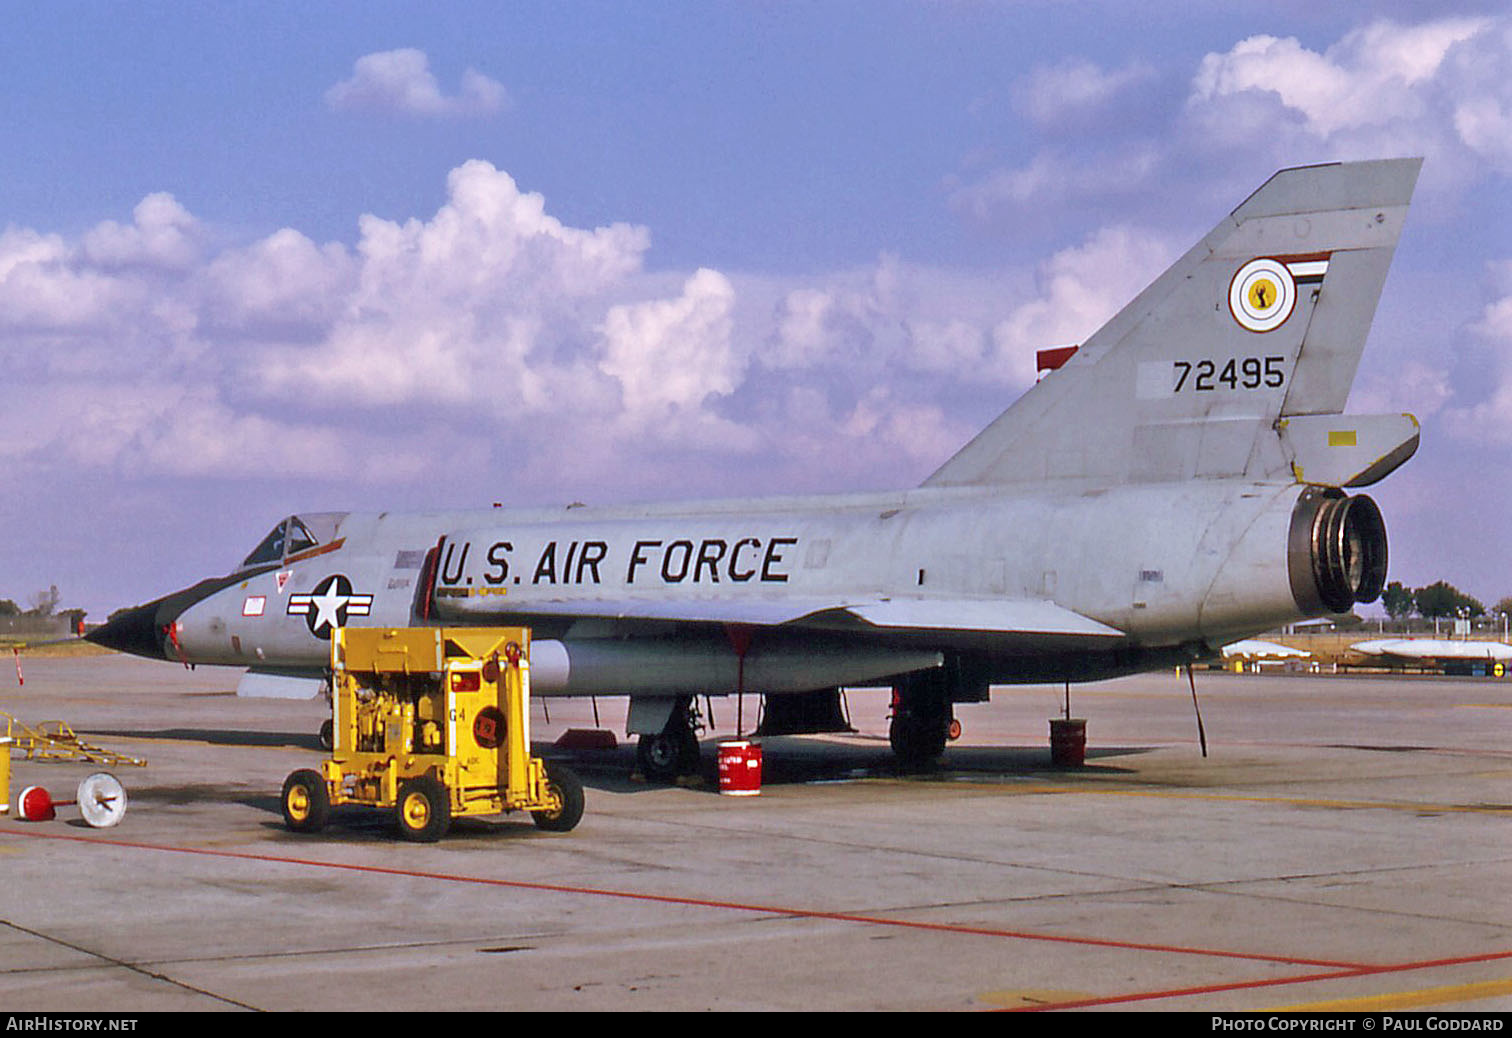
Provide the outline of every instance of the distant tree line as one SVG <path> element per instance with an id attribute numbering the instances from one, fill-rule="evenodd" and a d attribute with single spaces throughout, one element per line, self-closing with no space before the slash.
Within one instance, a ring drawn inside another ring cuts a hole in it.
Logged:
<path id="1" fill-rule="evenodd" d="M 1417 589 L 1408 588 L 1399 582 L 1391 582 L 1382 593 L 1381 601 L 1388 615 L 1394 620 L 1402 620 L 1415 613 L 1425 619 L 1476 619 L 1486 616 L 1488 612 L 1484 603 L 1441 580 Z M 1490 611 L 1495 615 L 1512 615 L 1512 595 L 1499 601 Z"/>
<path id="2" fill-rule="evenodd" d="M 81 633 L 84 618 L 87 614 L 85 609 L 58 609 L 62 596 L 55 584 L 30 596 L 31 608 L 24 609 L 12 599 L 0 599 L 0 632 L 6 632 L 8 637 L 13 637 L 18 633 L 23 634 L 64 629 L 76 633 Z"/>
<path id="3" fill-rule="evenodd" d="M 12 599 L 0 599 L 0 617 L 27 617 L 44 618 L 53 616 L 61 599 L 61 595 L 56 585 L 52 585 L 49 589 L 35 593 L 32 598 L 33 607 L 24 611 Z"/>

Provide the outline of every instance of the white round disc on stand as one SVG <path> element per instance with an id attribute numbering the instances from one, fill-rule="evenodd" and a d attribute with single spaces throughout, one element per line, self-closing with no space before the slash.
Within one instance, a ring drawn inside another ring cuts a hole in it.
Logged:
<path id="1" fill-rule="evenodd" d="M 96 773 L 88 776 L 80 782 L 77 792 L 77 804 L 86 822 L 93 827 L 100 828 L 113 827 L 121 821 L 127 809 L 127 796 L 123 786 L 114 776 L 108 773 Z"/>

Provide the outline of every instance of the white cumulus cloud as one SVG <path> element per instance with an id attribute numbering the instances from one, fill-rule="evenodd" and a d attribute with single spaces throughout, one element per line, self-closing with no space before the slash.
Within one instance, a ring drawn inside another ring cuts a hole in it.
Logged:
<path id="1" fill-rule="evenodd" d="M 1409 26 L 1382 19 L 1360 26 L 1321 51 L 1308 48 L 1295 38 L 1260 35 L 1244 39 L 1226 52 L 1206 55 L 1194 76 L 1186 113 L 1192 131 L 1218 147 L 1236 147 L 1282 161 L 1294 161 L 1298 153 L 1336 158 L 1357 158 L 1420 154 L 1430 158 L 1424 174 L 1428 185 L 1461 183 L 1491 169 L 1512 170 L 1512 148 L 1504 131 L 1512 122 L 1512 89 L 1504 72 L 1512 61 L 1512 17 L 1448 17 Z"/>
<path id="2" fill-rule="evenodd" d="M 571 229 L 546 213 L 542 196 L 521 191 L 510 176 L 485 162 L 471 161 L 450 173 L 448 202 L 429 220 L 392 221 L 364 215 L 347 286 L 316 346 L 293 345 L 254 360 L 249 375 L 269 393 L 306 392 L 328 399 L 378 405 L 419 401 L 473 402 L 492 398 L 507 386 L 513 407 L 536 411 L 561 403 L 548 387 L 576 376 L 576 363 L 604 311 L 602 297 L 639 271 L 649 240 L 645 229 L 619 223 L 593 230 Z M 293 259 L 320 270 L 340 266 L 340 258 L 299 246 Z M 253 287 L 261 292 L 265 280 L 259 276 Z"/>
<path id="3" fill-rule="evenodd" d="M 733 348 L 731 311 L 736 293 L 728 279 L 716 271 L 701 268 L 687 281 L 679 298 L 649 301 L 610 307 L 602 327 L 606 350 L 600 367 L 621 383 L 625 407 L 634 424 L 651 423 L 685 409 L 698 408 L 710 395 L 728 395 L 736 389 L 745 360 Z"/>
<path id="4" fill-rule="evenodd" d="M 450 171 L 445 202 L 431 214 L 398 220 L 361 215 L 353 242 L 318 242 L 293 227 L 227 246 L 168 195 L 149 195 L 127 221 L 106 220 L 74 237 L 14 227 L 0 234 L 0 349 L 28 387 L 0 416 L 0 462 L 22 469 L 61 458 L 78 471 L 171 477 L 423 482 L 439 463 L 465 464 L 484 481 L 531 482 L 534 494 L 669 496 L 695 471 L 712 480 L 738 462 L 748 487 L 897 486 L 921 478 L 1033 380 L 1033 351 L 1086 334 L 1159 270 L 1165 258 L 1159 244 L 1128 230 L 1108 230 L 1053 258 L 1034 279 L 1028 270 L 957 271 L 917 266 L 889 253 L 863 269 L 804 277 L 760 277 L 716 270 L 647 271 L 650 231 L 627 223 L 574 228 L 551 214 L 544 199 L 485 161 L 469 161 Z"/>
<path id="5" fill-rule="evenodd" d="M 508 96 L 502 84 L 472 69 L 465 70 L 457 94 L 446 94 L 430 69 L 428 56 L 419 49 L 404 48 L 364 55 L 355 62 L 352 76 L 328 89 L 325 96 L 326 104 L 334 110 L 391 113 L 420 117 L 463 117 L 492 115 L 508 107 Z"/>
<path id="6" fill-rule="evenodd" d="M 302 233 L 286 227 L 245 248 L 227 250 L 210 261 L 206 273 L 208 285 L 207 316 L 222 325 L 251 328 L 285 325 L 323 326 L 334 320 L 353 287 L 357 264 L 346 248 L 336 242 L 319 247 Z"/>
<path id="7" fill-rule="evenodd" d="M 1460 401 L 1447 412 L 1448 428 L 1453 435 L 1464 440 L 1503 447 L 1512 446 L 1512 260 L 1501 260 L 1489 266 L 1491 299 L 1468 330 L 1492 358 L 1492 380 L 1488 386 L 1477 387 L 1483 395 L 1475 401 Z"/>
<path id="8" fill-rule="evenodd" d="M 1106 107 L 1128 92 L 1153 80 L 1156 75 L 1155 69 L 1145 62 L 1135 61 L 1115 69 L 1107 70 L 1085 58 L 1069 58 L 1053 65 L 1037 67 L 1014 86 L 1015 106 L 1038 125 L 1045 126 L 1067 119 L 1079 119 Z"/>
<path id="9" fill-rule="evenodd" d="M 120 267 L 139 264 L 172 268 L 185 268 L 198 258 L 198 222 L 168 193 L 155 193 L 147 197 L 134 208 L 132 225 L 124 225 L 111 221 L 103 221 L 84 236 L 81 247 L 84 257 L 90 262 L 102 267 Z"/>
<path id="10" fill-rule="evenodd" d="M 1099 209 L 1153 196 L 1220 205 L 1278 168 L 1319 161 L 1421 155 L 1427 157 L 1421 189 L 1425 196 L 1452 194 L 1489 174 L 1512 170 L 1512 15 L 1437 18 L 1410 24 L 1388 19 L 1370 19 L 1319 50 L 1289 36 L 1257 34 L 1204 57 L 1190 69 L 1185 104 L 1134 111 L 1138 116 L 1090 134 L 1079 115 L 1126 102 L 1154 79 L 1137 61 L 1111 70 L 1075 57 L 1028 73 L 1016 86 L 1017 104 L 1040 138 L 1039 147 L 1026 159 L 973 174 L 952 185 L 951 203 L 972 223 L 1010 227 L 1071 206 Z"/>
<path id="11" fill-rule="evenodd" d="M 1113 227 L 1096 232 L 1081 245 L 1060 251 L 1042 265 L 1037 296 L 1018 306 L 993 329 L 997 376 L 1012 384 L 1027 385 L 1036 377 L 1036 352 L 1050 347 L 1080 344 L 1169 266 L 1177 254 L 1170 241 L 1124 227 Z"/>

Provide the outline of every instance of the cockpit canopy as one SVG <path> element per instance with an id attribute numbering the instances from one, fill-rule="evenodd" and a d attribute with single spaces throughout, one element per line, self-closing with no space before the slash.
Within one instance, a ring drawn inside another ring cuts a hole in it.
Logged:
<path id="1" fill-rule="evenodd" d="M 287 560 L 293 556 L 332 541 L 348 512 L 324 512 L 290 516 L 278 523 L 242 563 L 242 568 Z"/>

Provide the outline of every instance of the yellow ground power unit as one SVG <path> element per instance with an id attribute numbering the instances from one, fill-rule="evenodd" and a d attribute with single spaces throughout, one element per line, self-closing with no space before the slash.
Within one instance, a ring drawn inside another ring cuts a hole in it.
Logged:
<path id="1" fill-rule="evenodd" d="M 328 821 L 333 806 L 356 804 L 391 810 L 399 833 L 408 840 L 428 842 L 441 838 L 455 817 L 529 811 L 540 829 L 564 832 L 576 827 L 584 808 L 581 780 L 567 767 L 531 756 L 529 726 L 529 628 L 421 628 L 342 628 L 333 632 L 331 653 L 334 725 L 332 756 L 318 770 L 302 769 L 290 774 L 283 787 L 282 808 L 287 827 L 297 832 L 318 832 Z"/>

